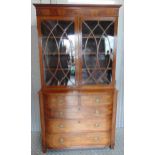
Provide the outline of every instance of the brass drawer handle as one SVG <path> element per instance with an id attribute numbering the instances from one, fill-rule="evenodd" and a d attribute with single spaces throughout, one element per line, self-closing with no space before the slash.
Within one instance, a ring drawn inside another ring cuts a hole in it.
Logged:
<path id="1" fill-rule="evenodd" d="M 64 102 L 63 98 L 62 100 L 61 98 L 59 101 L 60 104 L 63 104 Z"/>
<path id="2" fill-rule="evenodd" d="M 95 110 L 95 114 L 97 114 L 97 115 L 101 113 L 97 110 Z"/>
<path id="3" fill-rule="evenodd" d="M 95 127 L 99 127 L 100 125 L 101 124 L 97 123 L 96 122 Z"/>
<path id="4" fill-rule="evenodd" d="M 80 111 L 81 110 L 79 106 L 78 111 Z"/>
<path id="5" fill-rule="evenodd" d="M 99 137 L 94 137 L 95 142 L 96 141 L 99 141 Z"/>
<path id="6" fill-rule="evenodd" d="M 95 100 L 96 103 L 100 103 L 100 100 L 97 96 Z"/>
<path id="7" fill-rule="evenodd" d="M 64 126 L 65 125 L 61 124 L 60 123 L 59 128 L 64 128 Z"/>
<path id="8" fill-rule="evenodd" d="M 64 139 L 62 138 L 60 138 L 59 141 L 62 145 L 64 143 Z"/>
<path id="9" fill-rule="evenodd" d="M 63 112 L 60 112 L 60 116 L 63 116 Z"/>

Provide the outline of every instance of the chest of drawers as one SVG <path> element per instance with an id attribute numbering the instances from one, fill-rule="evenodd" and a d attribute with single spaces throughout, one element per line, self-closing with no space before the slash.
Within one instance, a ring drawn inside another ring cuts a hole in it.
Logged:
<path id="1" fill-rule="evenodd" d="M 72 91 L 64 92 L 47 90 L 49 91 L 40 91 L 40 102 L 42 118 L 42 129 L 44 134 L 43 137 L 43 144 L 45 144 L 47 148 L 54 149 L 75 148 L 102 147 L 109 146 L 113 147 L 114 142 L 113 138 L 115 122 L 116 100 L 116 90 L 109 90 L 108 92 L 102 89 L 102 93 L 99 91 L 92 92 L 86 91 L 77 91 L 73 93 Z"/>
<path id="2" fill-rule="evenodd" d="M 33 4 L 36 8 L 37 22 L 40 63 L 41 89 L 39 92 L 40 104 L 40 111 L 42 146 L 43 153 L 48 149 L 53 149 L 105 147 L 109 147 L 114 148 L 115 138 L 116 111 L 117 91 L 115 87 L 116 50 L 118 15 L 120 5 L 88 5 L 42 4 Z"/>

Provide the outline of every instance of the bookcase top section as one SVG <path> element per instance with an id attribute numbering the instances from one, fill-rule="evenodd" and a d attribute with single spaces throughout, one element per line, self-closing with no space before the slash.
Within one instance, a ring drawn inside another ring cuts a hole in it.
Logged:
<path id="1" fill-rule="evenodd" d="M 123 5 L 119 4 L 114 4 L 116 5 L 108 4 L 43 4 L 36 3 L 32 4 L 37 8 L 40 7 L 38 8 L 43 7 L 43 8 L 48 7 L 91 7 L 104 8 L 104 7 L 107 8 L 119 8 Z"/>

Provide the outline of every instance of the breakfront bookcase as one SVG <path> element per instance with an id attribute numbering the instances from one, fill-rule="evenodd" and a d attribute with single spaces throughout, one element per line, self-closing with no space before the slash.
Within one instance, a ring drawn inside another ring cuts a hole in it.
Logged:
<path id="1" fill-rule="evenodd" d="M 114 149 L 115 137 L 116 111 L 117 97 L 117 91 L 115 86 L 116 51 L 118 16 L 120 5 L 82 5 L 78 4 L 74 5 L 68 4 L 33 4 L 36 8 L 37 22 L 40 62 L 41 84 L 41 88 L 39 92 L 40 104 L 42 147 L 43 153 L 48 149 L 82 148 L 95 148 L 108 146 Z"/>

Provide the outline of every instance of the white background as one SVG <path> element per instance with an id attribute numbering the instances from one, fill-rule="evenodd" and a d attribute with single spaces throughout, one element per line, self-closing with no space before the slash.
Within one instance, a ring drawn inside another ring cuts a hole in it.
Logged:
<path id="1" fill-rule="evenodd" d="M 1 1 L 0 18 L 0 86 L 1 90 L 0 95 L 0 120 L 1 124 L 0 133 L 0 139 L 1 145 L 0 154 L 11 155 L 27 155 L 31 154 L 31 25 L 31 2 L 29 1 L 13 0 L 15 1 Z M 155 72 L 155 51 L 154 47 L 155 43 L 155 17 L 154 0 L 149 0 L 145 1 L 139 0 L 126 0 L 124 9 L 125 11 L 125 34 L 124 59 L 125 91 L 124 100 L 125 110 L 124 115 L 125 113 L 125 155 L 154 155 L 155 153 L 154 145 L 155 133 L 155 98 L 154 100 L 155 92 Z"/>

